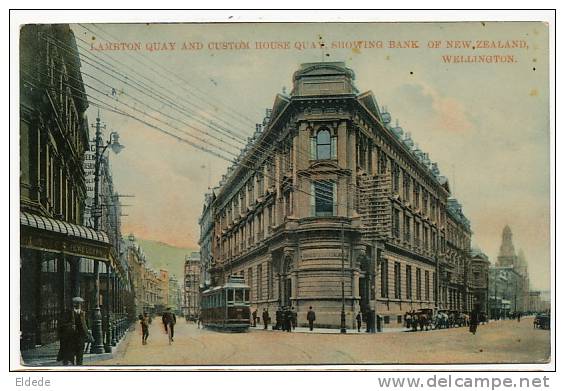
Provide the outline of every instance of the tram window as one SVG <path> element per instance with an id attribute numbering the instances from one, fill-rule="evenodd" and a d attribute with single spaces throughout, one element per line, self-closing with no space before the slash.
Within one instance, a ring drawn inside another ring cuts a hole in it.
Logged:
<path id="1" fill-rule="evenodd" d="M 245 292 L 241 289 L 237 289 L 236 291 L 235 289 L 235 301 L 238 302 L 242 302 L 244 301 L 243 292 Z"/>
<path id="2" fill-rule="evenodd" d="M 245 302 L 249 302 L 249 292 L 250 294 L 249 290 L 244 290 L 245 298 L 244 302 L 245 300 Z"/>
<path id="3" fill-rule="evenodd" d="M 229 291 L 228 289 L 228 302 L 232 302 L 233 304 L 234 300 L 234 290 L 230 289 Z"/>

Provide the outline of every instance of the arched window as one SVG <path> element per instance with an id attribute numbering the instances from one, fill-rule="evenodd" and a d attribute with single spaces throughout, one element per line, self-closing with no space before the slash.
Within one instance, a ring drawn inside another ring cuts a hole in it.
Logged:
<path id="1" fill-rule="evenodd" d="M 329 130 L 325 129 L 321 129 L 323 130 L 318 131 L 316 138 L 316 158 L 319 160 L 327 159 L 331 159 L 331 136 Z"/>

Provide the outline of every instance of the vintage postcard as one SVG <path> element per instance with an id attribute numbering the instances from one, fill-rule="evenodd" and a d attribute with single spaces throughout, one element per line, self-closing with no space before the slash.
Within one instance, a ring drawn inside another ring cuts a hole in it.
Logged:
<path id="1" fill-rule="evenodd" d="M 550 25 L 534 17 L 529 21 L 326 22 L 126 23 L 21 24 L 19 31 L 19 123 L 10 135 L 19 139 L 19 293 L 19 346 L 19 368 L 89 368 L 281 366 L 377 366 L 482 364 L 483 369 L 491 365 L 552 364 L 552 288 L 550 176 Z"/>

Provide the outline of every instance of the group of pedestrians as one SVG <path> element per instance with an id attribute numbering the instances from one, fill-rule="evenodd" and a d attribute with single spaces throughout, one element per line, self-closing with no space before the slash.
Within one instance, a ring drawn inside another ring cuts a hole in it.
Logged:
<path id="1" fill-rule="evenodd" d="M 162 325 L 163 323 L 165 333 L 169 335 L 169 343 L 172 343 L 174 340 L 174 329 L 176 322 L 176 315 L 169 306 L 162 315 Z M 144 314 L 139 314 L 138 317 L 140 323 L 142 334 L 142 345 L 146 345 L 149 334 L 149 326 L 152 321 L 152 317 L 147 314 L 147 312 L 142 313 Z"/>
<path id="2" fill-rule="evenodd" d="M 298 314 L 294 307 L 284 306 L 286 307 L 279 307 L 275 313 L 275 324 L 272 326 L 273 330 L 280 330 L 290 332 L 296 329 L 298 322 Z M 312 331 L 317 316 L 310 305 L 306 318 L 309 325 L 310 331 Z M 264 308 L 262 313 L 263 329 L 266 330 L 271 322 L 271 317 L 267 308 Z M 252 314 L 252 319 L 253 327 L 255 327 L 259 319 L 257 315 L 257 310 L 254 310 Z"/>

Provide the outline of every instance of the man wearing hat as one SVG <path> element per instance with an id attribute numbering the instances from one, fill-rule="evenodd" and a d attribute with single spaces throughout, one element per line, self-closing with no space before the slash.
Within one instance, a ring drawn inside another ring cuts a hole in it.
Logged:
<path id="1" fill-rule="evenodd" d="M 73 309 L 64 312 L 59 326 L 60 346 L 58 357 L 58 361 L 63 361 L 64 366 L 70 363 L 77 365 L 82 365 L 83 360 L 84 344 L 87 339 L 92 339 L 88 331 L 85 318 L 85 313 L 81 308 L 81 304 L 85 301 L 80 297 L 75 297 L 72 299 Z"/>
<path id="2" fill-rule="evenodd" d="M 163 313 L 162 318 L 162 323 L 164 324 L 165 330 L 168 334 L 168 327 L 170 330 L 170 342 L 174 341 L 174 326 L 176 323 L 176 316 L 173 311 L 172 313 L 172 309 L 171 307 L 167 307 L 166 311 Z"/>

